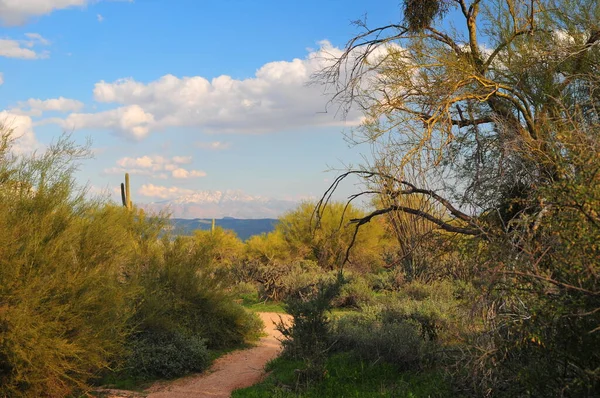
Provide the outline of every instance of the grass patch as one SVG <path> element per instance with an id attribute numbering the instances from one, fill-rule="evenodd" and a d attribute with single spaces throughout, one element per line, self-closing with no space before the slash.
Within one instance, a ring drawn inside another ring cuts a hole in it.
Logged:
<path id="1" fill-rule="evenodd" d="M 396 397 L 400 398 L 439 397 L 454 397 L 448 381 L 438 372 L 433 371 L 416 373 L 408 372 L 400 372 L 397 367 L 382 362 L 374 364 L 359 360 L 349 353 L 335 354 L 327 360 L 326 371 L 322 380 L 303 387 L 298 385 L 297 370 L 303 368 L 302 361 L 278 358 L 271 362 L 267 367 L 272 373 L 264 382 L 248 388 L 235 391 L 231 398 L 303 397 L 307 398 L 348 397 Z"/>
<path id="2" fill-rule="evenodd" d="M 287 313 L 284 306 L 283 302 L 277 302 L 268 300 L 264 301 L 259 299 L 257 291 L 252 293 L 240 294 L 238 302 L 244 307 L 252 311 L 257 312 L 267 312 L 280 313 L 284 314 Z"/>

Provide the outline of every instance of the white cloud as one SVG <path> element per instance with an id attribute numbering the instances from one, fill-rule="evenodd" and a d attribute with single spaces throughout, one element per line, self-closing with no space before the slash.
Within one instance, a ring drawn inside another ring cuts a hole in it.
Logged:
<path id="1" fill-rule="evenodd" d="M 12 130 L 12 136 L 15 140 L 12 149 L 15 153 L 27 153 L 42 148 L 42 146 L 37 140 L 33 128 L 33 120 L 28 116 L 14 114 L 7 111 L 0 111 L 0 130 L 6 131 L 7 130 Z"/>
<path id="2" fill-rule="evenodd" d="M 138 193 L 143 196 L 155 198 L 166 199 L 172 199 L 180 196 L 192 194 L 196 191 L 182 188 L 171 186 L 173 187 L 158 186 L 151 184 L 145 184 L 139 189 Z"/>
<path id="3" fill-rule="evenodd" d="M 194 144 L 197 148 L 211 150 L 223 150 L 228 149 L 231 147 L 231 143 L 227 142 L 215 141 L 211 142 L 197 142 Z"/>
<path id="4" fill-rule="evenodd" d="M 4 82 L 4 77 L 2 72 L 0 72 L 0 84 L 1 86 Z"/>
<path id="5" fill-rule="evenodd" d="M 192 157 L 190 156 L 176 156 L 172 158 L 173 163 L 178 164 L 190 164 L 192 161 Z"/>
<path id="6" fill-rule="evenodd" d="M 12 26 L 24 24 L 29 18 L 49 14 L 55 10 L 78 6 L 83 6 L 89 3 L 91 0 L 0 0 L 0 20 L 6 25 Z"/>
<path id="7" fill-rule="evenodd" d="M 185 179 L 199 177 L 205 177 L 206 175 L 207 174 L 203 171 L 197 170 L 191 170 L 189 171 L 182 168 L 178 168 L 172 171 L 172 176 L 177 179 Z"/>
<path id="8" fill-rule="evenodd" d="M 101 23 L 104 21 L 104 17 L 100 14 L 97 14 L 97 20 L 100 24 Z"/>
<path id="9" fill-rule="evenodd" d="M 136 104 L 98 113 L 76 113 L 70 114 L 65 120 L 59 121 L 66 130 L 76 130 L 84 128 L 103 128 L 110 129 L 128 138 L 136 140 L 140 140 L 144 138 L 148 135 L 150 128 L 155 122 L 153 114 L 147 112 Z"/>
<path id="10" fill-rule="evenodd" d="M 50 55 L 48 51 L 36 52 L 33 48 L 39 45 L 49 45 L 50 42 L 37 33 L 27 33 L 24 35 L 28 38 L 22 40 L 8 39 L 0 39 L 0 57 L 16 58 L 23 59 L 35 59 L 46 58 Z M 0 10 L 0 16 L 1 14 L 1 8 Z"/>
<path id="11" fill-rule="evenodd" d="M 199 170 L 188 170 L 181 167 L 181 165 L 192 163 L 192 156 L 176 156 L 169 158 L 158 155 L 146 155 L 136 158 L 126 157 L 119 159 L 116 163 L 118 167 L 107 168 L 103 171 L 108 174 L 121 174 L 127 172 L 132 174 L 145 175 L 154 178 L 166 179 L 170 176 L 177 179 L 184 179 L 202 177 L 206 176 L 206 172 Z"/>
<path id="12" fill-rule="evenodd" d="M 117 165 L 124 167 L 130 167 L 148 169 L 152 171 L 158 171 L 165 170 L 165 167 L 173 161 L 159 155 L 151 156 L 146 155 L 141 157 L 135 158 L 125 157 L 117 161 Z"/>
<path id="13" fill-rule="evenodd" d="M 66 113 L 80 110 L 85 105 L 81 102 L 76 100 L 60 97 L 59 98 L 43 100 L 34 98 L 18 103 L 18 108 L 11 111 L 12 112 L 30 116 L 38 117 L 42 116 L 43 112 L 52 111 Z"/>
<path id="14" fill-rule="evenodd" d="M 240 80 L 224 75 L 208 80 L 201 76 L 183 77 L 167 75 L 146 84 L 130 79 L 121 79 L 112 83 L 101 81 L 94 86 L 94 97 L 98 102 L 118 104 L 118 108 L 100 113 L 76 114 L 67 117 L 65 128 L 107 128 L 127 137 L 140 139 L 145 137 L 152 131 L 173 127 L 194 127 L 210 133 L 262 133 L 294 129 L 311 126 L 343 125 L 343 121 L 335 120 L 333 113 L 325 113 L 329 97 L 324 95 L 322 86 L 306 85 L 312 74 L 331 62 L 332 57 L 339 55 L 342 51 L 323 41 L 319 50 L 309 52 L 306 58 L 267 63 L 256 72 L 254 77 Z M 132 114 L 125 126 L 123 120 L 125 114 Z"/>
<path id="15" fill-rule="evenodd" d="M 30 39 L 30 40 L 27 45 L 31 47 L 35 44 L 46 45 L 51 45 L 50 41 L 45 38 L 41 35 L 37 33 L 25 33 L 25 36 Z"/>
<path id="16" fill-rule="evenodd" d="M 19 41 L 7 39 L 0 39 L 0 56 L 3 57 L 13 58 L 28 59 L 35 59 L 41 57 L 36 52 L 28 48 L 21 47 L 21 43 Z"/>

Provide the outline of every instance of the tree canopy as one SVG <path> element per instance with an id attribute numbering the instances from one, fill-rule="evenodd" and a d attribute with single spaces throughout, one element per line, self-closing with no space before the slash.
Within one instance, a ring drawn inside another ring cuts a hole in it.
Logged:
<path id="1" fill-rule="evenodd" d="M 493 338 L 484 351 L 509 375 L 497 378 L 496 388 L 519 395 L 528 388 L 543 396 L 559 388 L 580 392 L 598 385 L 599 353 L 591 353 L 584 348 L 600 344 L 600 291 L 598 285 L 600 271 L 600 157 L 600 4 L 593 0 L 403 0 L 404 19 L 398 23 L 374 28 L 359 20 L 360 34 L 350 40 L 341 56 L 315 76 L 315 80 L 333 91 L 332 102 L 345 110 L 362 109 L 366 120 L 350 136 L 357 143 L 369 143 L 374 157 L 368 162 L 340 176 L 325 195 L 318 211 L 325 209 L 328 197 L 348 175 L 357 175 L 364 181 L 364 189 L 351 198 L 367 194 L 377 196 L 375 211 L 353 220 L 357 228 L 384 214 L 403 222 L 398 213 L 416 217 L 446 232 L 448 240 L 458 234 L 478 242 L 473 249 L 487 253 L 475 267 L 486 291 L 481 300 L 487 309 L 485 321 Z M 544 377 L 532 370 L 537 360 L 555 363 L 544 367 Z M 524 362 L 531 364 L 515 374 L 515 363 L 522 367 Z"/>

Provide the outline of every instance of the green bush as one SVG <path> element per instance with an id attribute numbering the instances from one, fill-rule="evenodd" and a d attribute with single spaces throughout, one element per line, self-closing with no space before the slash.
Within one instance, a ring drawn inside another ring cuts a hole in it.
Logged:
<path id="1" fill-rule="evenodd" d="M 398 366 L 402 369 L 419 369 L 426 350 L 426 343 L 420 333 L 418 325 L 404 318 L 394 318 L 388 314 L 377 313 L 377 311 L 371 311 L 371 313 L 347 314 L 336 320 L 332 323 L 331 343 L 337 350 L 354 352 L 363 359 L 374 362 L 382 359 L 387 362 Z"/>
<path id="2" fill-rule="evenodd" d="M 374 297 L 374 292 L 367 279 L 358 275 L 349 276 L 349 281 L 342 286 L 339 295 L 334 299 L 333 303 L 335 307 L 348 307 L 359 308 L 362 306 L 372 304 Z"/>
<path id="3" fill-rule="evenodd" d="M 129 345 L 131 351 L 125 366 L 125 371 L 130 375 L 138 379 L 172 378 L 192 372 L 201 372 L 209 365 L 209 354 L 204 340 L 196 336 L 187 336 L 180 332 L 172 331 L 159 333 L 143 333 L 132 338 Z"/>
<path id="4" fill-rule="evenodd" d="M 129 332 L 128 322 L 133 312 L 132 304 L 135 292 L 123 278 L 131 263 L 132 252 L 129 243 L 129 230 L 123 209 L 104 205 L 100 202 L 86 199 L 84 192 L 77 189 L 74 181 L 75 161 L 86 154 L 85 149 L 76 147 L 67 140 L 61 139 L 44 153 L 23 157 L 14 157 L 0 150 L 0 279 L 0 396 L 12 397 L 33 396 L 65 396 L 78 389 L 85 389 L 87 381 L 122 355 L 124 342 Z"/>
<path id="5" fill-rule="evenodd" d="M 158 245 L 157 253 L 139 274 L 139 283 L 143 288 L 142 297 L 134 320 L 138 329 L 146 333 L 156 333 L 161 334 L 175 330 L 181 330 L 190 335 L 206 339 L 207 347 L 218 349 L 235 346 L 257 337 L 262 330 L 262 323 L 255 315 L 247 311 L 240 305 L 235 303 L 232 296 L 228 295 L 219 281 L 214 278 L 201 247 L 191 245 L 187 239 L 179 238 L 172 240 L 166 235 Z"/>
<path id="6" fill-rule="evenodd" d="M 283 337 L 284 355 L 293 358 L 303 360 L 305 367 L 301 372 L 303 382 L 319 379 L 324 376 L 324 366 L 329 348 L 329 320 L 326 314 L 332 309 L 332 301 L 339 293 L 340 289 L 344 282 L 343 278 L 340 273 L 337 280 L 332 283 L 319 283 L 315 285 L 306 287 L 289 296 L 286 302 L 286 309 L 293 318 L 292 324 L 288 326 L 282 323 L 277 326 Z"/>
<path id="7" fill-rule="evenodd" d="M 170 377 L 185 372 L 203 369 L 207 363 L 206 346 L 213 348 L 228 348 L 258 336 L 263 327 L 260 320 L 232 301 L 207 262 L 214 262 L 200 242 L 172 239 L 164 231 L 164 217 L 145 217 L 143 212 L 112 205 L 101 199 L 91 199 L 74 182 L 77 160 L 87 156 L 87 151 L 62 138 L 44 153 L 17 157 L 10 153 L 10 135 L 0 126 L 0 289 L 0 397 L 55 397 L 72 395 L 88 389 L 88 382 L 111 369 L 122 369 L 124 358 L 143 367 L 132 366 L 129 370 L 148 376 Z"/>

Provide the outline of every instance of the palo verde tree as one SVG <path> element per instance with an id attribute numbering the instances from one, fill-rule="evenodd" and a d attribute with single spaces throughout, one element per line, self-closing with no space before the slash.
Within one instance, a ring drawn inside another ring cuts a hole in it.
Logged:
<path id="1" fill-rule="evenodd" d="M 600 352 L 588 348 L 600 346 L 600 213 L 600 4 L 593 0 L 403 0 L 404 18 L 399 23 L 370 28 L 365 22 L 357 22 L 363 32 L 351 40 L 341 55 L 315 76 L 315 80 L 333 90 L 333 101 L 347 111 L 356 106 L 364 110 L 365 122 L 352 133 L 356 142 L 370 142 L 374 156 L 368 164 L 340 176 L 330 188 L 335 189 L 349 174 L 363 178 L 367 193 L 379 196 L 379 207 L 368 215 L 354 220 L 358 228 L 379 215 L 404 213 L 423 219 L 449 234 L 469 237 L 488 252 L 478 271 L 487 285 L 485 320 L 491 335 L 479 363 L 496 365 L 478 373 L 487 376 L 474 385 L 478 393 L 545 396 L 590 394 L 600 388 Z"/>

